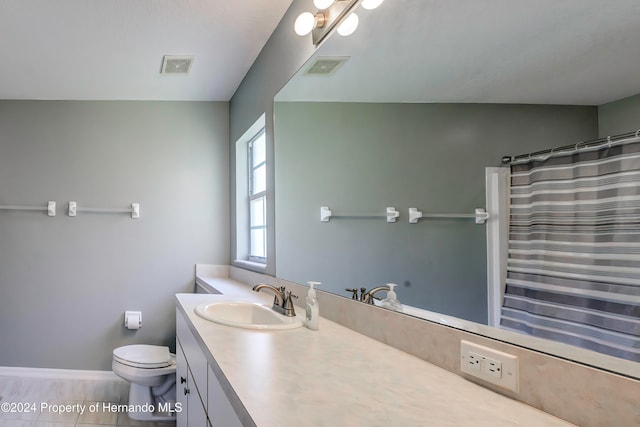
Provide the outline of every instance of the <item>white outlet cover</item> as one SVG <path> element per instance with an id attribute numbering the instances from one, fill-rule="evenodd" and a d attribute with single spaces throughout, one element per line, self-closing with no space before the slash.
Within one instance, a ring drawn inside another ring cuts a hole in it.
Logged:
<path id="1" fill-rule="evenodd" d="M 465 362 L 469 370 L 470 369 L 471 370 L 480 372 L 481 370 L 481 366 L 482 356 L 476 353 L 472 352 L 468 352 L 467 357 Z"/>
<path id="2" fill-rule="evenodd" d="M 519 382 L 518 377 L 518 360 L 517 356 L 502 352 L 461 339 L 460 368 L 462 372 L 474 377 L 518 393 Z M 496 372 L 489 369 L 490 362 L 499 363 L 501 370 L 499 376 Z M 479 369 L 471 361 L 479 356 L 482 358 Z"/>
<path id="3" fill-rule="evenodd" d="M 501 378 L 502 376 L 502 364 L 500 361 L 493 359 L 485 357 L 483 361 L 484 362 L 487 374 L 497 378 Z"/>

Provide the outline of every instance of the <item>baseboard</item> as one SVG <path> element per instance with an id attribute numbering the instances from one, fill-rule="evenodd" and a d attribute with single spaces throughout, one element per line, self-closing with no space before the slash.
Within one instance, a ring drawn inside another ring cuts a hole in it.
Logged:
<path id="1" fill-rule="evenodd" d="M 108 381 L 114 381 L 125 382 L 120 378 L 111 371 L 89 370 L 76 370 L 62 369 L 40 368 L 14 367 L 4 367 L 0 366 L 0 376 L 12 376 L 24 378 L 59 379 L 91 380 Z"/>

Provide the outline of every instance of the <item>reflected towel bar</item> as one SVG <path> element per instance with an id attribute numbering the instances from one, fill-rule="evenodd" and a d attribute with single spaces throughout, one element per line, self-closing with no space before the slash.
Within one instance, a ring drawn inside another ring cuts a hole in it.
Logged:
<path id="1" fill-rule="evenodd" d="M 489 214 L 485 210 L 481 208 L 476 208 L 474 214 L 424 214 L 416 208 L 409 208 L 409 223 L 416 223 L 422 218 L 471 218 L 475 219 L 476 224 L 484 224 L 489 217 Z"/>
<path id="2" fill-rule="evenodd" d="M 106 214 L 115 213 L 130 213 L 132 219 L 140 219 L 140 208 L 139 203 L 132 203 L 130 208 L 102 208 L 78 207 L 76 201 L 69 201 L 68 214 L 71 217 L 76 217 L 78 212 L 97 213 L 108 213 Z"/>
<path id="3" fill-rule="evenodd" d="M 42 211 L 47 212 L 48 216 L 52 217 L 56 215 L 56 201 L 48 201 L 47 207 L 39 206 L 35 206 L 13 205 L 0 205 L 0 210 L 8 210 L 29 211 Z"/>
<path id="4" fill-rule="evenodd" d="M 330 218 L 366 219 L 377 218 L 386 218 L 386 222 L 392 223 L 396 222 L 396 221 L 399 216 L 399 212 L 393 207 L 387 207 L 385 214 L 376 213 L 372 214 L 347 214 L 335 215 L 328 207 L 324 206 L 320 208 L 320 218 L 321 222 L 329 222 Z"/>

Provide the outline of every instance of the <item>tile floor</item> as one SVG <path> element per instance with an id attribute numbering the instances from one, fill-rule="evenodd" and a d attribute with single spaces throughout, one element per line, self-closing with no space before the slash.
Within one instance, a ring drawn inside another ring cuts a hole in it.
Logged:
<path id="1" fill-rule="evenodd" d="M 175 427 L 175 423 L 143 422 L 131 420 L 126 413 L 116 411 L 112 404 L 128 404 L 128 384 L 120 381 L 100 380 L 56 379 L 24 378 L 0 375 L 0 427 L 125 427 Z M 58 409 L 56 405 L 70 405 L 67 412 Z M 13 411 L 7 409 L 6 403 L 11 403 Z M 23 407 L 27 404 L 29 412 Z M 85 407 L 84 413 L 79 409 Z"/>

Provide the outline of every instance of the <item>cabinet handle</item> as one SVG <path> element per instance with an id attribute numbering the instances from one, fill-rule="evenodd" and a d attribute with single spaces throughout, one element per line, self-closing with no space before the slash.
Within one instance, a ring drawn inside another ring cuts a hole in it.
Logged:
<path id="1" fill-rule="evenodd" d="M 186 383 L 187 379 L 184 377 L 180 377 L 180 382 L 181 384 Z"/>
<path id="2" fill-rule="evenodd" d="M 190 390 L 188 388 L 184 388 L 184 395 L 186 395 L 190 394 Z"/>

